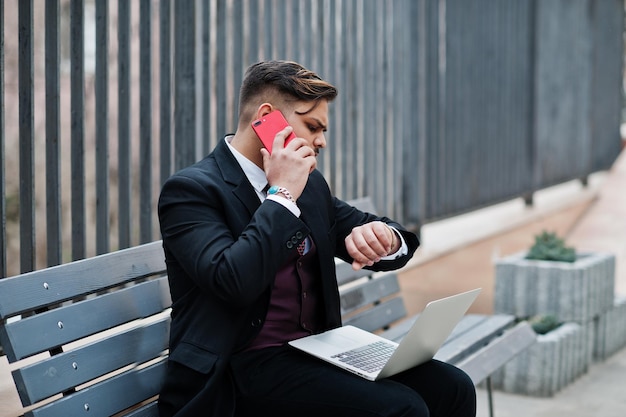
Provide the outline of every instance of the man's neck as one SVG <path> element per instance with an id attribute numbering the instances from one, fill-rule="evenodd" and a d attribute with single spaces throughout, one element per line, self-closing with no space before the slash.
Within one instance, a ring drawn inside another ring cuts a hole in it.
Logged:
<path id="1" fill-rule="evenodd" d="M 260 142 L 251 128 L 241 131 L 243 130 L 238 129 L 230 143 L 233 147 L 245 157 L 261 168 L 263 168 L 263 160 L 260 151 L 261 147 Z"/>

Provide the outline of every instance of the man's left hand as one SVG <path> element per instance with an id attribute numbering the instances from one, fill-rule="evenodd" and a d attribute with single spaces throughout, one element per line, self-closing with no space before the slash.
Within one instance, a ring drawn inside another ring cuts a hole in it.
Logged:
<path id="1" fill-rule="evenodd" d="M 366 266 L 371 266 L 383 257 L 388 255 L 399 249 L 399 239 L 391 228 L 385 222 L 375 221 L 354 228 L 350 234 L 345 238 L 345 243 L 348 253 L 353 259 L 352 266 L 354 270 L 358 270 Z"/>

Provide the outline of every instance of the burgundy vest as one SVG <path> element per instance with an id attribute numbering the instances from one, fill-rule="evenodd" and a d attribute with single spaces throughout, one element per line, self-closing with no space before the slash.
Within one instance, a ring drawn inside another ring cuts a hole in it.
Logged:
<path id="1" fill-rule="evenodd" d="M 320 275 L 319 265 L 316 248 L 311 239 L 310 250 L 301 257 L 294 249 L 294 255 L 278 270 L 272 291 L 269 308 L 264 324 L 259 333 L 247 350 L 259 349 L 274 346 L 280 346 L 287 342 L 320 331 L 319 326 L 323 312 L 319 303 L 321 302 Z"/>

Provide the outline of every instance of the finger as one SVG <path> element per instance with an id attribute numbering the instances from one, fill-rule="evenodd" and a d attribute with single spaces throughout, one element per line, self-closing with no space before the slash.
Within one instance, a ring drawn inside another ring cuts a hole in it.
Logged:
<path id="1" fill-rule="evenodd" d="M 299 156 L 304 157 L 311 156 L 315 156 L 315 152 L 314 150 L 305 139 L 299 138 L 297 138 L 288 144 L 294 143 L 294 145 L 292 145 L 295 149 Z"/>
<path id="2" fill-rule="evenodd" d="M 382 257 L 390 253 L 393 248 L 394 236 L 393 237 L 394 232 L 386 223 L 382 222 L 375 222 L 374 231 L 378 239 L 378 241 L 384 250 L 381 254 Z"/>
<path id="3" fill-rule="evenodd" d="M 309 169 L 309 174 L 316 168 L 317 164 L 317 158 L 313 155 L 309 155 L 303 158 Z"/>
<path id="4" fill-rule="evenodd" d="M 358 262 L 357 261 L 353 261 L 351 265 L 353 270 L 357 271 L 363 268 L 365 265 Z"/>
<path id="5" fill-rule="evenodd" d="M 316 169 L 317 165 L 317 158 L 315 157 L 309 157 L 312 158 L 312 159 L 309 170 L 309 174 L 310 174 Z"/>
<path id="6" fill-rule="evenodd" d="M 368 259 L 362 255 L 356 246 L 353 239 L 351 235 L 350 235 L 345 238 L 345 243 L 346 249 L 348 253 L 353 260 L 352 264 L 353 270 L 358 270 L 364 267 L 367 263 Z"/>
<path id="7" fill-rule="evenodd" d="M 363 235 L 370 250 L 374 252 L 377 258 L 387 255 L 389 252 L 389 236 L 386 225 L 381 222 L 373 222 L 363 226 Z M 371 259 L 371 255 L 369 255 Z"/>
<path id="8" fill-rule="evenodd" d="M 379 255 L 370 246 L 367 239 L 376 240 L 375 236 L 371 230 L 368 232 L 364 227 L 356 227 L 349 236 L 351 243 L 351 252 L 349 252 L 354 260 L 362 264 L 370 266 L 379 260 Z M 364 233 L 368 233 L 372 236 L 366 237 Z"/>
<path id="9" fill-rule="evenodd" d="M 272 145 L 272 149 L 284 149 L 285 145 L 285 141 L 288 136 L 293 132 L 293 127 L 291 126 L 287 126 L 276 134 Z"/>
<path id="10" fill-rule="evenodd" d="M 271 156 L 268 150 L 264 147 L 263 146 L 260 150 L 262 156 L 263 166 L 266 176 L 268 175 L 268 167 Z"/>

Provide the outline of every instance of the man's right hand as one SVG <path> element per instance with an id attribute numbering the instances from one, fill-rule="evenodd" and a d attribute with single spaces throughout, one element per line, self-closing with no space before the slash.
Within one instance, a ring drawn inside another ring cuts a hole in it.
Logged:
<path id="1" fill-rule="evenodd" d="M 309 174 L 316 168 L 317 161 L 315 152 L 309 145 L 305 139 L 298 137 L 292 140 L 285 146 L 285 140 L 293 130 L 290 125 L 276 134 L 272 147 L 273 151 L 271 155 L 265 148 L 261 149 L 264 170 L 269 184 L 286 188 L 291 194 L 294 199 L 297 200 L 307 183 Z"/>

